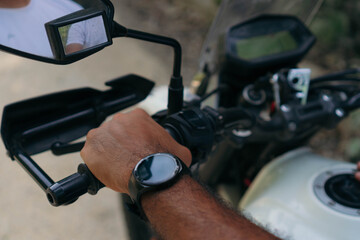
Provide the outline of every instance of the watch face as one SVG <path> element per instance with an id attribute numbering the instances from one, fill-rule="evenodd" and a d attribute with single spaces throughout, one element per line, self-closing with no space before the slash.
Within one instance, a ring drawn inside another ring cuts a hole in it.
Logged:
<path id="1" fill-rule="evenodd" d="M 181 170 L 180 166 L 181 166 L 178 162 L 176 158 L 169 154 L 161 154 L 157 154 L 151 155 L 144 159 L 140 162 L 138 164 L 135 168 L 134 174 L 138 181 L 143 184 L 151 186 L 152 185 L 157 185 L 168 181 L 175 177 L 180 170 Z"/>

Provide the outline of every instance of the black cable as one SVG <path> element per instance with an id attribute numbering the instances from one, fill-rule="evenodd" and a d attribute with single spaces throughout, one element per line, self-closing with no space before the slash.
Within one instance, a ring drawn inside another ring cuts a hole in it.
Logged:
<path id="1" fill-rule="evenodd" d="M 315 83 L 334 80 L 341 78 L 342 79 L 347 75 L 356 74 L 360 73 L 360 68 L 355 68 L 357 69 L 350 69 L 342 71 L 335 73 L 329 74 L 319 77 L 312 79 L 310 83 L 312 84 Z"/>
<path id="2" fill-rule="evenodd" d="M 310 90 L 317 90 L 324 89 L 334 91 L 341 92 L 345 92 L 349 93 L 350 92 L 354 92 L 354 88 L 350 85 L 326 85 L 322 86 L 318 86 L 310 88 Z"/>
<path id="3" fill-rule="evenodd" d="M 204 101 L 214 94 L 220 91 L 221 91 L 221 87 L 219 87 L 217 88 L 203 96 L 203 97 L 200 98 L 200 102 L 203 102 Z"/>

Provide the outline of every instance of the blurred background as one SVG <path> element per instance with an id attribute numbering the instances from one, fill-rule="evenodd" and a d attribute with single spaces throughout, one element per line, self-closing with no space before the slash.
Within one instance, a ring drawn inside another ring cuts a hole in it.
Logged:
<path id="1" fill-rule="evenodd" d="M 183 47 L 184 54 L 183 61 L 184 66 L 183 71 L 185 83 L 189 83 L 198 69 L 198 59 L 204 39 L 221 0 L 185 0 L 181 1 L 171 0 L 159 0 L 155 1 L 141 0 L 134 1 L 128 0 L 117 1 L 131 8 L 130 14 L 142 22 L 139 24 L 135 21 L 128 23 L 129 27 L 139 28 L 161 34 L 169 35 L 179 40 Z M 313 76 L 343 70 L 349 68 L 360 68 L 360 2 L 355 0 L 342 1 L 338 0 L 324 0 L 320 9 L 310 26 L 311 31 L 317 38 L 317 42 L 303 62 L 302 67 L 311 67 Z M 310 146 L 323 155 L 354 162 L 360 160 L 360 112 L 354 112 L 334 130 L 323 130 L 311 141 Z M 167 48 L 149 48 L 150 52 L 161 53 L 161 57 L 166 55 Z"/>
<path id="2" fill-rule="evenodd" d="M 0 188 L 0 240 L 39 239 L 126 239 L 126 228 L 124 227 L 117 194 L 107 189 L 102 189 L 98 195 L 83 197 L 71 206 L 55 208 L 49 205 L 44 193 L 40 189 L 18 164 L 10 161 L 3 146 L 0 146 L 0 181 L 3 183 Z M 58 66 L 41 63 L 0 52 L 0 107 L 13 102 L 56 91 L 87 86 L 99 89 L 105 89 L 104 82 L 129 73 L 136 73 L 155 81 L 158 85 L 167 83 L 171 72 L 172 52 L 168 48 L 128 39 L 117 39 L 112 46 L 93 56 L 69 66 Z M 214 16 L 220 0 L 135 0 L 113 0 L 116 10 L 116 21 L 128 27 L 169 36 L 178 39 L 182 44 L 184 53 L 183 62 L 183 73 L 185 84 L 189 83 L 198 69 L 198 60 L 203 40 Z M 325 0 L 319 13 L 311 25 L 311 29 L 319 40 L 304 62 L 304 66 L 310 66 L 316 75 L 360 66 L 360 1 Z M 360 159 L 360 112 L 351 115 L 334 130 L 320 132 L 311 142 L 312 147 L 326 156 L 353 161 Z M 78 153 L 63 157 L 55 157 L 46 153 L 34 157 L 55 181 L 73 173 L 81 161 Z"/>

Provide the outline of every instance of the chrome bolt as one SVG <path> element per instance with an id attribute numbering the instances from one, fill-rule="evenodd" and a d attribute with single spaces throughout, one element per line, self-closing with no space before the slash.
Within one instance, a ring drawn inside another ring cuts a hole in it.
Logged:
<path id="1" fill-rule="evenodd" d="M 248 137 L 252 135 L 252 131 L 248 130 L 234 129 L 233 128 L 232 133 L 233 135 L 237 137 Z"/>
<path id="2" fill-rule="evenodd" d="M 290 108 L 288 105 L 281 105 L 281 107 L 280 107 L 283 112 L 290 112 L 291 109 Z"/>
<path id="3" fill-rule="evenodd" d="M 323 96 L 322 94 L 322 99 L 325 101 L 330 101 L 330 97 L 329 96 L 324 94 Z"/>
<path id="4" fill-rule="evenodd" d="M 274 74 L 270 80 L 271 83 L 273 84 L 278 82 L 279 80 L 279 75 L 278 74 Z"/>
<path id="5" fill-rule="evenodd" d="M 345 113 L 343 109 L 338 108 L 338 109 L 335 110 L 335 113 L 337 117 L 342 118 L 345 116 Z"/>

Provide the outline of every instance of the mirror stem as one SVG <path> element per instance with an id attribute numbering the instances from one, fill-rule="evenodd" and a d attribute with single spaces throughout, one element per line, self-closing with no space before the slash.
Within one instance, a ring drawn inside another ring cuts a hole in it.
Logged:
<path id="1" fill-rule="evenodd" d="M 173 72 L 170 83 L 169 87 L 168 106 L 168 115 L 181 111 L 183 106 L 183 82 L 181 74 L 182 54 L 182 49 L 180 44 L 177 40 L 170 38 L 153 34 L 148 33 L 130 29 L 127 29 L 119 24 L 114 23 L 114 37 L 127 37 L 145 41 L 169 46 L 174 49 L 174 59 Z"/>
<path id="2" fill-rule="evenodd" d="M 170 38 L 152 34 L 139 31 L 130 29 L 128 29 L 127 32 L 126 37 L 142 40 L 155 43 L 169 46 L 173 48 L 174 50 L 174 57 L 173 76 L 176 77 L 181 77 L 181 69 L 182 51 L 181 46 L 177 40 Z"/>

